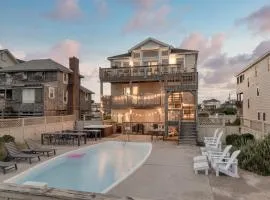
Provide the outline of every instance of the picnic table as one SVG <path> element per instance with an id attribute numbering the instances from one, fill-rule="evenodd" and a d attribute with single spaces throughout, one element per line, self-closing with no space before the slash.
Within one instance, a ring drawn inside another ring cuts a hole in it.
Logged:
<path id="1" fill-rule="evenodd" d="M 81 144 L 81 139 L 83 136 L 84 140 L 84 144 L 88 143 L 87 142 L 87 133 L 74 131 L 72 132 L 63 132 L 47 133 L 42 133 L 41 136 L 41 144 L 44 144 L 44 138 L 47 137 L 49 138 L 49 142 L 52 143 L 52 138 L 55 138 L 55 136 L 62 136 L 64 138 L 66 136 L 72 136 L 73 138 L 73 145 L 74 143 L 74 139 L 76 138 L 78 142 L 77 143 L 79 147 Z"/>

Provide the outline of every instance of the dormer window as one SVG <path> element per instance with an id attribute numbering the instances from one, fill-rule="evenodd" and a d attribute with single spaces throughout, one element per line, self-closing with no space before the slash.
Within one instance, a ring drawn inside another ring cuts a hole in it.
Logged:
<path id="1" fill-rule="evenodd" d="M 85 101 L 88 101 L 89 99 L 89 94 L 87 93 L 85 93 Z"/>

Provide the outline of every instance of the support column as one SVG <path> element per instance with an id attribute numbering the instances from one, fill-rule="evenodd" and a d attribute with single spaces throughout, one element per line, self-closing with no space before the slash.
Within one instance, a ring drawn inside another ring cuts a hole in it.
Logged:
<path id="1" fill-rule="evenodd" d="M 165 89 L 164 93 L 165 91 L 164 100 L 164 110 L 165 124 L 165 136 L 168 136 L 168 93 Z"/>
<path id="2" fill-rule="evenodd" d="M 103 81 L 100 80 L 100 101 L 101 107 L 100 105 L 101 111 L 101 119 L 103 122 Z"/>

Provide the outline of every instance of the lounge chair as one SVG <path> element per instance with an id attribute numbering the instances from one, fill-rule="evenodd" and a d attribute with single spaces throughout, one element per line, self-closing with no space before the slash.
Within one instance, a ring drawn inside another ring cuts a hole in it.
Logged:
<path id="1" fill-rule="evenodd" d="M 28 152 L 30 153 L 24 153 L 19 150 L 16 146 L 14 142 L 8 142 L 10 143 L 5 143 L 4 145 L 7 152 L 8 157 L 14 159 L 26 159 L 27 161 L 27 158 L 30 164 L 33 162 L 31 162 L 33 158 L 38 158 L 39 162 L 40 160 L 39 154 L 35 154 Z"/>
<path id="2" fill-rule="evenodd" d="M 208 162 L 198 162 L 200 163 L 195 163 L 193 164 L 193 168 L 195 172 L 195 174 L 198 174 L 198 171 L 205 171 L 205 175 L 209 175 L 208 174 L 209 167 Z"/>
<path id="3" fill-rule="evenodd" d="M 37 143 L 30 139 L 26 140 L 25 141 L 29 149 L 34 153 L 42 153 L 44 156 L 45 152 L 49 158 L 50 153 L 54 153 L 52 154 L 56 155 L 56 149 L 50 148 L 45 148 L 37 144 Z"/>
<path id="4" fill-rule="evenodd" d="M 233 152 L 230 158 L 226 158 L 219 162 L 216 162 L 213 166 L 213 167 L 216 172 L 216 176 L 219 176 L 220 171 L 221 172 L 227 175 L 232 177 L 239 178 L 238 171 L 238 162 L 236 158 L 240 154 L 240 150 L 238 150 Z"/>
<path id="5" fill-rule="evenodd" d="M 16 171 L 17 169 L 17 164 L 12 162 L 4 162 L 0 161 L 0 167 L 5 175 L 6 171 L 7 170 L 14 168 Z"/>

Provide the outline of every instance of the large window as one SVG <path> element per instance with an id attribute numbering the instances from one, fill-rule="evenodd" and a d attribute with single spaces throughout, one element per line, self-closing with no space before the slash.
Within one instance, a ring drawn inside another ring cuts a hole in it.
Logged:
<path id="1" fill-rule="evenodd" d="M 23 89 L 22 94 L 22 103 L 35 103 L 35 89 Z"/>
<path id="2" fill-rule="evenodd" d="M 131 93 L 131 88 L 129 87 L 124 87 L 124 95 L 130 95 Z"/>
<path id="3" fill-rule="evenodd" d="M 68 83 L 68 74 L 67 73 L 63 73 L 63 83 L 66 84 Z"/>
<path id="4" fill-rule="evenodd" d="M 138 95 L 138 93 L 139 87 L 137 86 L 133 86 L 132 91 L 133 95 Z"/>
<path id="5" fill-rule="evenodd" d="M 63 102 L 66 104 L 68 101 L 68 91 L 65 91 L 63 94 Z"/>

